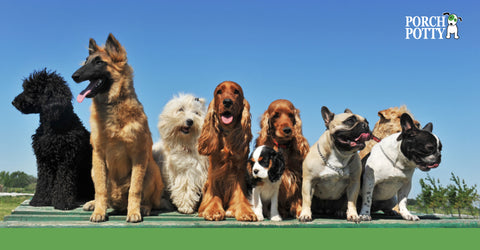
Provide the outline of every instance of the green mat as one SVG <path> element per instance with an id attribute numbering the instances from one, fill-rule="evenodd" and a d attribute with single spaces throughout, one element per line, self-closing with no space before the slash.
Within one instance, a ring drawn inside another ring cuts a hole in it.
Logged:
<path id="1" fill-rule="evenodd" d="M 13 228 L 17 227 L 28 228 L 40 228 L 44 227 L 51 228 L 100 228 L 104 227 L 115 228 L 209 228 L 480 228 L 480 221 L 477 219 L 463 219 L 447 217 L 440 217 L 429 215 L 418 215 L 422 219 L 416 222 L 406 221 L 398 217 L 386 216 L 382 214 L 374 214 L 372 221 L 355 224 L 342 219 L 324 217 L 315 219 L 309 223 L 302 223 L 297 220 L 292 219 L 279 222 L 266 221 L 258 222 L 239 222 L 232 218 L 228 218 L 224 221 L 214 222 L 206 221 L 202 218 L 195 215 L 186 215 L 175 212 L 169 212 L 153 211 L 151 216 L 144 217 L 144 221 L 140 223 L 125 223 L 126 215 L 114 214 L 109 210 L 108 222 L 96 223 L 89 222 L 90 212 L 84 211 L 80 208 L 72 210 L 66 211 L 57 210 L 52 207 L 35 207 L 29 206 L 29 200 L 26 200 L 12 212 L 12 214 L 5 217 L 3 222 L 0 222 L 0 228 Z"/>

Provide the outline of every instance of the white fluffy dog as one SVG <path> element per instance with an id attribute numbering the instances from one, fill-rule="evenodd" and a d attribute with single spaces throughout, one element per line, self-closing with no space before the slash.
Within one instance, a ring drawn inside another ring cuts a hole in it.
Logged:
<path id="1" fill-rule="evenodd" d="M 158 127 L 161 138 L 162 139 L 153 146 L 153 155 L 162 172 L 163 180 L 166 186 L 166 192 L 172 202 L 177 208 L 179 212 L 187 214 L 194 213 L 201 198 L 202 190 L 207 178 L 208 166 L 208 158 L 199 154 L 197 149 L 197 145 L 206 112 L 205 100 L 188 94 L 179 94 L 167 103 L 159 117 Z"/>

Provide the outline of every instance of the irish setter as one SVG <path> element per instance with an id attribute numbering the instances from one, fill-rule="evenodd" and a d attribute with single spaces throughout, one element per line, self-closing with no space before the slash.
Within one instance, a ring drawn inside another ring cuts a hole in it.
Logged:
<path id="1" fill-rule="evenodd" d="M 299 115 L 300 111 L 288 100 L 280 99 L 271 103 L 263 115 L 260 123 L 261 129 L 259 136 L 256 141 L 256 146 L 267 145 L 283 152 L 286 164 L 284 173 L 282 177 L 279 195 L 279 212 L 282 218 L 295 217 L 299 217 L 301 210 L 302 198 L 301 194 L 302 174 L 302 163 L 309 150 L 309 146 L 308 142 L 302 133 L 302 122 Z"/>
<path id="2" fill-rule="evenodd" d="M 250 106 L 244 97 L 242 88 L 236 82 L 226 81 L 219 84 L 214 91 L 214 98 L 209 105 L 207 113 L 198 144 L 198 150 L 200 154 L 209 156 L 209 165 L 207 181 L 204 187 L 203 194 L 203 199 L 199 208 L 199 216 L 211 221 L 217 221 L 222 220 L 226 217 L 234 217 L 240 221 L 256 221 L 257 219 L 246 196 L 247 191 L 245 178 L 246 174 L 246 168 L 249 151 L 249 144 L 252 138 L 251 129 Z"/>

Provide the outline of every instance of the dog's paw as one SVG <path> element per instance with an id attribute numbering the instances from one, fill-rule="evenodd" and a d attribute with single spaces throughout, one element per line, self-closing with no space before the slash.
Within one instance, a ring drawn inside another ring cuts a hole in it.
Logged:
<path id="1" fill-rule="evenodd" d="M 408 214 L 406 214 L 402 215 L 403 219 L 410 221 L 418 221 L 421 219 L 418 216 L 410 214 L 409 212 Z"/>
<path id="2" fill-rule="evenodd" d="M 130 211 L 127 213 L 126 222 L 135 223 L 137 223 L 142 221 L 142 217 L 140 211 L 138 211 L 132 212 Z"/>
<path id="3" fill-rule="evenodd" d="M 260 213 L 256 212 L 255 214 L 257 218 L 257 221 L 263 221 L 264 219 L 263 213 Z"/>
<path id="4" fill-rule="evenodd" d="M 280 215 L 278 215 L 271 217 L 271 219 L 269 220 L 277 222 L 282 221 L 282 219 Z"/>
<path id="5" fill-rule="evenodd" d="M 186 207 L 179 207 L 178 210 L 180 213 L 186 214 L 190 214 L 194 213 L 194 209 L 190 207 L 184 206 Z"/>
<path id="6" fill-rule="evenodd" d="M 361 221 L 371 221 L 372 219 L 370 215 L 366 214 L 362 214 L 359 216 Z"/>
<path id="7" fill-rule="evenodd" d="M 302 212 L 298 218 L 299 221 L 302 222 L 310 222 L 312 221 L 312 217 L 311 214 L 304 213 Z"/>
<path id="8" fill-rule="evenodd" d="M 235 212 L 234 210 L 230 208 L 230 209 L 227 210 L 225 214 L 226 217 L 229 218 L 235 218 Z"/>
<path id="9" fill-rule="evenodd" d="M 205 210 L 202 215 L 203 216 L 205 220 L 212 221 L 220 221 L 225 219 L 225 211 L 218 209 L 207 209 L 209 210 Z"/>
<path id="10" fill-rule="evenodd" d="M 354 213 L 347 215 L 347 221 L 358 223 L 361 221 L 360 216 L 359 218 L 358 214 Z"/>
<path id="11" fill-rule="evenodd" d="M 252 212 L 248 212 L 244 213 L 238 212 L 235 217 L 237 221 L 246 221 L 253 222 L 258 220 L 257 215 L 254 215 L 256 214 Z"/>
<path id="12" fill-rule="evenodd" d="M 86 202 L 83 206 L 83 210 L 86 211 L 93 211 L 95 208 L 95 200 L 91 200 L 93 201 Z"/>
<path id="13" fill-rule="evenodd" d="M 106 215 L 105 213 L 93 212 L 90 218 L 91 223 L 92 222 L 97 222 L 95 223 L 102 222 L 106 221 Z"/>
<path id="14" fill-rule="evenodd" d="M 151 206 L 143 205 L 142 205 L 140 209 L 142 217 L 143 216 L 149 216 L 151 212 Z"/>

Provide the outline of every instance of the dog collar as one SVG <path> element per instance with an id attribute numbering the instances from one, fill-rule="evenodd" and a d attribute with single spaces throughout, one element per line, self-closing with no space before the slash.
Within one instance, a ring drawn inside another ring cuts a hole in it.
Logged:
<path id="1" fill-rule="evenodd" d="M 381 139 L 377 137 L 372 134 L 371 133 L 371 137 L 376 143 L 377 141 L 377 143 L 381 141 Z"/>
<path id="2" fill-rule="evenodd" d="M 278 148 L 287 149 L 287 145 L 283 144 L 279 144 L 274 138 L 273 141 L 273 142 Z"/>
<path id="3" fill-rule="evenodd" d="M 345 174 L 345 171 L 341 168 L 336 167 L 329 164 L 327 159 L 326 158 L 321 152 L 319 145 L 319 143 L 317 143 L 317 150 L 320 156 L 324 162 L 325 166 L 326 166 L 332 170 L 338 173 L 342 176 Z M 353 160 L 353 157 L 352 158 Z"/>

